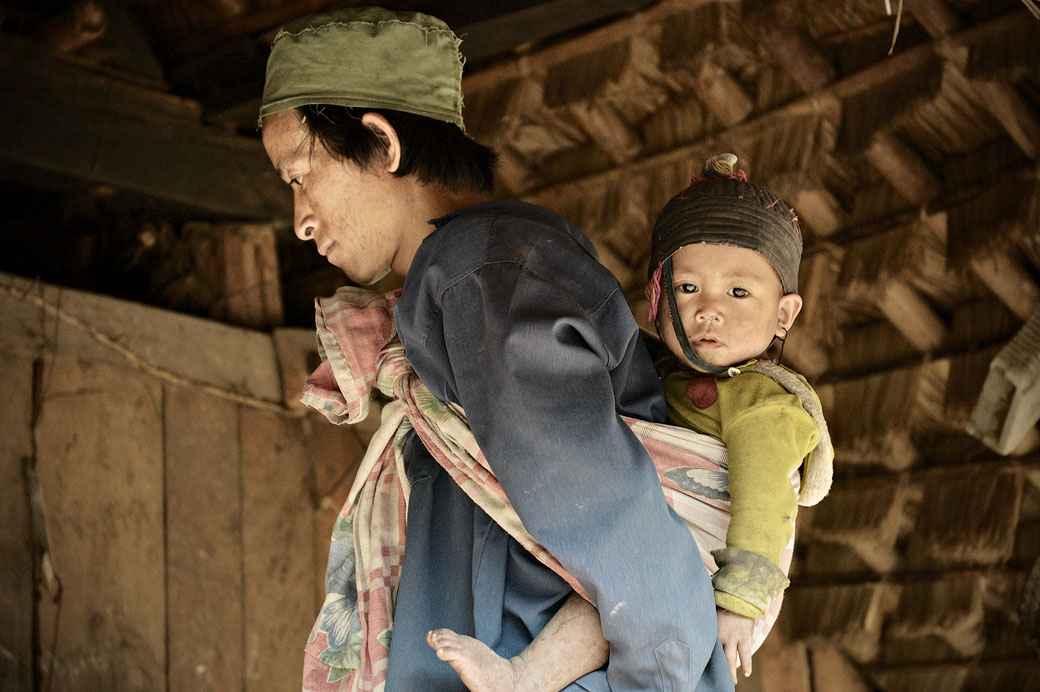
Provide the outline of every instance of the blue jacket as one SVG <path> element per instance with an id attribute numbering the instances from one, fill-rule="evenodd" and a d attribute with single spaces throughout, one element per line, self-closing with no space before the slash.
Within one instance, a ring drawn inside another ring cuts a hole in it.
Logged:
<path id="1" fill-rule="evenodd" d="M 665 503 L 651 458 L 618 414 L 664 422 L 667 414 L 659 380 L 622 290 L 613 275 L 599 263 L 589 238 L 564 219 L 539 207 L 517 202 L 488 202 L 439 218 L 415 256 L 394 314 L 396 326 L 413 369 L 438 398 L 461 405 L 487 459 L 528 530 L 579 580 L 600 611 L 602 628 L 611 649 L 606 678 L 612 690 L 732 690 L 732 680 L 718 644 L 712 588 L 696 546 L 684 524 Z M 452 489 L 429 490 L 422 484 L 440 472 L 425 461 L 426 453 L 413 439 L 407 471 L 412 482 L 404 563 L 391 655 L 388 689 L 455 689 L 429 685 L 437 667 L 447 667 L 408 642 L 430 627 L 460 627 L 506 657 L 518 654 L 558 608 L 569 589 L 547 569 L 516 554 L 510 539 L 462 507 L 464 499 L 446 500 Z M 606 689 L 602 672 L 582 680 L 584 689 Z"/>

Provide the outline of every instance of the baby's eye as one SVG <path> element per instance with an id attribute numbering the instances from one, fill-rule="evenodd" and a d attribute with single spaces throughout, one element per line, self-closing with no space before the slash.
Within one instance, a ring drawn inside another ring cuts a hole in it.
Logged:
<path id="1" fill-rule="evenodd" d="M 690 283 L 680 283 L 678 286 L 679 291 L 682 293 L 695 293 L 698 291 L 698 287 L 694 284 Z"/>
<path id="2" fill-rule="evenodd" d="M 734 297 L 739 298 L 743 298 L 747 297 L 751 294 L 747 289 L 740 287 L 734 287 L 728 292 Z"/>

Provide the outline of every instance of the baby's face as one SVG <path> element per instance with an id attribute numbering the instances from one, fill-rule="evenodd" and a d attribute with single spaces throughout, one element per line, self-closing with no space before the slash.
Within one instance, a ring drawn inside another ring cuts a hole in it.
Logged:
<path id="1" fill-rule="evenodd" d="M 708 364 L 723 367 L 740 364 L 763 353 L 769 346 L 774 336 L 784 336 L 801 309 L 802 299 L 796 294 L 783 295 L 780 280 L 771 264 L 758 252 L 744 248 L 706 244 L 695 244 L 682 247 L 672 257 L 672 284 L 680 316 L 690 344 L 698 356 Z M 665 291 L 663 285 L 657 320 L 662 337 L 672 352 L 689 366 L 694 367 L 684 356 L 671 322 Z"/>

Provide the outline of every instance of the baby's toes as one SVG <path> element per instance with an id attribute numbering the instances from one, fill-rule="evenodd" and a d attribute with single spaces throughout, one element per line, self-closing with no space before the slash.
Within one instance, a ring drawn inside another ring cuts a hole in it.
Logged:
<path id="1" fill-rule="evenodd" d="M 437 629 L 427 632 L 427 641 L 431 646 L 435 646 L 450 643 L 456 640 L 458 635 L 451 630 L 447 629 Z"/>

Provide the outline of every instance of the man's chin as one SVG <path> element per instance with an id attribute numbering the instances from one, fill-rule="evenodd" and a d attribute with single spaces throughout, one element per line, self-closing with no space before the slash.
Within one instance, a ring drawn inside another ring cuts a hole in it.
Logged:
<path id="1" fill-rule="evenodd" d="M 361 282 L 361 286 L 373 286 L 390 276 L 390 266 L 385 266 L 378 272 L 377 272 L 370 278 L 366 281 Z"/>
<path id="2" fill-rule="evenodd" d="M 360 274 L 355 267 L 344 266 L 338 262 L 328 259 L 329 264 L 342 271 L 351 282 L 358 286 L 368 287 L 377 284 L 389 275 L 392 271 L 389 266 L 380 269 L 372 273 Z"/>
<path id="3" fill-rule="evenodd" d="M 347 273 L 348 277 L 360 286 L 369 287 L 377 284 L 390 275 L 391 271 L 390 267 L 385 267 L 374 274 L 364 277 L 356 278 Z"/>

